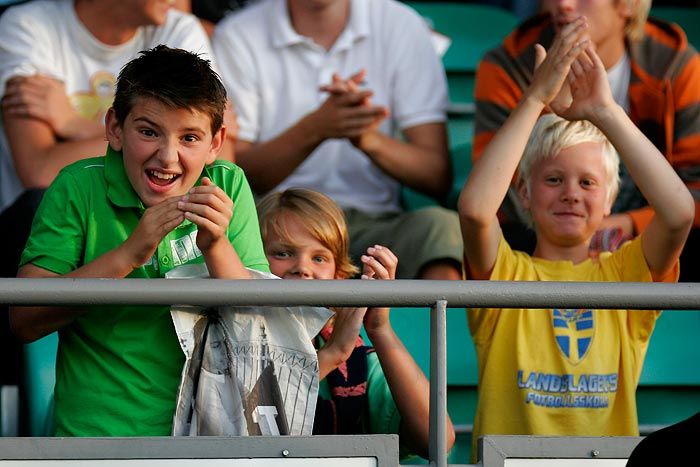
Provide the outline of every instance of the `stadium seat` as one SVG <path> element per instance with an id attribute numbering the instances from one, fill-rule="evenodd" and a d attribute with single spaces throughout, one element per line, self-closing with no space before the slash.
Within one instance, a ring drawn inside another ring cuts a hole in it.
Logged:
<path id="1" fill-rule="evenodd" d="M 696 7 L 651 7 L 650 16 L 678 24 L 683 28 L 688 38 L 689 43 L 693 45 L 696 49 L 700 49 L 700 8 Z"/>
<path id="2" fill-rule="evenodd" d="M 663 385 L 694 386 L 700 386 L 700 347 L 697 342 L 700 335 L 700 311 L 690 310 L 666 310 L 658 320 L 651 338 L 640 381 L 640 385 L 658 386 Z"/>
<path id="3" fill-rule="evenodd" d="M 450 149 L 450 154 L 453 176 L 452 186 L 451 187 L 444 205 L 451 209 L 456 209 L 459 195 L 471 169 L 471 156 L 472 148 L 471 141 L 467 141 L 455 146 Z M 401 196 L 404 209 L 409 210 L 415 210 L 423 207 L 437 205 L 436 201 L 429 197 L 407 187 L 403 187 Z"/>
<path id="4" fill-rule="evenodd" d="M 469 333 L 465 308 L 448 308 L 446 312 L 447 326 L 447 400 L 448 412 L 457 430 L 457 439 L 448 457 L 448 464 L 468 464 L 471 450 L 471 427 L 476 409 L 477 395 L 478 369 L 474 347 Z M 430 308 L 392 308 L 390 317 L 393 328 L 426 376 L 430 375 Z M 426 464 L 427 460 L 416 458 L 408 460 L 402 460 L 401 465 L 414 464 Z"/>
<path id="5" fill-rule="evenodd" d="M 641 434 L 644 435 L 662 426 L 678 422 L 696 413 L 700 407 L 700 347 L 697 343 L 700 332 L 700 310 L 666 310 L 660 317 L 651 338 L 637 392 L 637 407 Z"/>
<path id="6" fill-rule="evenodd" d="M 511 30 L 515 28 L 519 21 L 518 17 L 510 11 L 495 6 L 475 4 L 442 2 L 406 1 L 406 3 L 424 17 L 433 30 L 450 37 L 451 44 L 443 57 L 443 63 L 447 72 L 451 106 L 454 113 L 473 112 L 473 100 L 474 76 L 479 62 L 486 51 L 499 44 Z"/>
<path id="7" fill-rule="evenodd" d="M 447 75 L 450 104 L 448 110 L 448 127 L 449 143 L 453 169 L 454 181 L 445 204 L 449 208 L 456 208 L 457 199 L 471 167 L 471 147 L 473 135 L 474 91 L 475 74 L 478 64 L 485 52 L 499 44 L 509 32 L 517 26 L 519 19 L 514 13 L 496 6 L 461 3 L 414 1 L 405 2 L 424 17 L 432 29 L 449 37 L 452 43 L 443 57 L 443 62 Z M 411 210 L 437 204 L 434 200 L 405 187 L 402 194 L 404 209 Z"/>
<path id="8" fill-rule="evenodd" d="M 455 147 L 451 151 L 451 157 L 453 173 L 453 180 L 452 187 L 448 196 L 447 203 L 447 207 L 457 210 L 457 202 L 462 189 L 470 172 L 472 165 L 472 146 L 471 142 L 467 142 Z"/>
<path id="9" fill-rule="evenodd" d="M 16 385 L 0 385 L 0 436 L 5 437 L 14 437 L 18 436 L 19 430 L 19 387 Z"/>
<path id="10" fill-rule="evenodd" d="M 30 436 L 52 436 L 54 432 L 53 411 L 53 399 L 55 380 L 55 372 L 58 337 L 57 333 L 53 333 L 25 346 L 24 359 L 25 368 L 24 372 L 28 415 L 28 427 Z"/>

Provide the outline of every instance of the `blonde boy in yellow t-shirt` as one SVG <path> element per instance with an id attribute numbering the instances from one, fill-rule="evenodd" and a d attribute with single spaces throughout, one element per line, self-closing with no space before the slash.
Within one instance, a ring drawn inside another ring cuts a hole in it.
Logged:
<path id="1" fill-rule="evenodd" d="M 514 280 L 620 281 L 677 281 L 678 259 L 693 221 L 694 211 L 692 196 L 666 160 L 613 100 L 604 67 L 589 41 L 587 20 L 582 17 L 563 28 L 547 53 L 538 44 L 535 77 L 519 104 L 493 138 L 474 167 L 459 199 L 459 210 L 465 248 L 465 269 L 469 279 Z M 660 311 L 600 310 L 478 310 L 467 312 L 479 363 L 479 401 L 475 417 L 472 456 L 475 460 L 477 439 L 484 434 L 584 435 L 639 435 L 634 396 L 650 335 Z M 615 253 L 589 257 L 589 240 L 610 210 L 618 188 L 616 150 L 656 214 L 646 231 Z M 496 214 L 517 168 L 519 173 L 518 191 L 523 205 L 529 212 L 538 243 L 532 256 L 511 249 L 503 237 Z M 547 107 L 556 114 L 539 117 Z"/>

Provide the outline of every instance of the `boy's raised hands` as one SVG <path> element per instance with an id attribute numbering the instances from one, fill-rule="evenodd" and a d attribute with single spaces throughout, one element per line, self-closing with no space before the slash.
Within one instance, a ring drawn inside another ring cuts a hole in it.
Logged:
<path id="1" fill-rule="evenodd" d="M 502 233 L 497 215 L 499 209 L 511 186 L 513 178 L 533 128 L 542 112 L 548 105 L 565 101 L 566 83 L 572 64 L 588 45 L 588 24 L 583 16 L 562 29 L 547 52 L 541 45 L 536 45 L 536 64 L 533 80 L 516 107 L 488 144 L 472 168 L 471 174 L 461 193 L 458 205 L 469 277 L 475 279 L 485 279 L 489 277 L 495 263 Z"/>
<path id="2" fill-rule="evenodd" d="M 601 60 L 589 42 L 585 49 L 571 65 L 568 81 L 571 95 L 571 101 L 568 106 L 559 106 L 557 102 L 552 102 L 550 106 L 558 115 L 568 120 L 589 120 L 595 124 L 596 117 L 615 103 L 611 92 L 606 70 Z"/>

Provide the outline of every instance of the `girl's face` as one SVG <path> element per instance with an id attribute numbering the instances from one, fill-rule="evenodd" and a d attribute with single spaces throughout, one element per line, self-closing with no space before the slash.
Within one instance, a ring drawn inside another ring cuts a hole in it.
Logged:
<path id="1" fill-rule="evenodd" d="M 264 241 L 265 251 L 272 273 L 284 279 L 339 279 L 337 272 L 334 254 L 313 236 L 296 215 L 287 214 L 279 217 L 278 222 L 284 224 L 286 230 L 294 241 L 293 245 L 282 239 L 273 232 L 269 232 Z"/>

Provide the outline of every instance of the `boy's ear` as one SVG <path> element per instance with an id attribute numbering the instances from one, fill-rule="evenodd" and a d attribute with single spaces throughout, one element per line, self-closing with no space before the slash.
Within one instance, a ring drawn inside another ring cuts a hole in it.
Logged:
<path id="1" fill-rule="evenodd" d="M 114 109 L 110 107 L 105 117 L 105 131 L 107 139 L 111 147 L 116 151 L 122 151 L 122 137 L 123 133 L 122 128 L 117 119 Z"/>
<path id="2" fill-rule="evenodd" d="M 604 212 L 604 216 L 607 217 L 611 215 L 612 210 L 612 206 L 614 203 L 614 198 L 611 200 L 606 200 L 605 202 L 606 204 Z"/>
<path id="3" fill-rule="evenodd" d="M 222 149 L 225 141 L 226 133 L 226 128 L 222 126 L 213 136 L 210 148 L 207 157 L 206 161 L 206 165 L 211 164 L 215 161 Z"/>
<path id="4" fill-rule="evenodd" d="M 523 209 L 528 210 L 530 209 L 530 204 L 529 191 L 527 187 L 527 183 L 522 179 L 518 184 L 517 188 L 520 201 Z"/>

